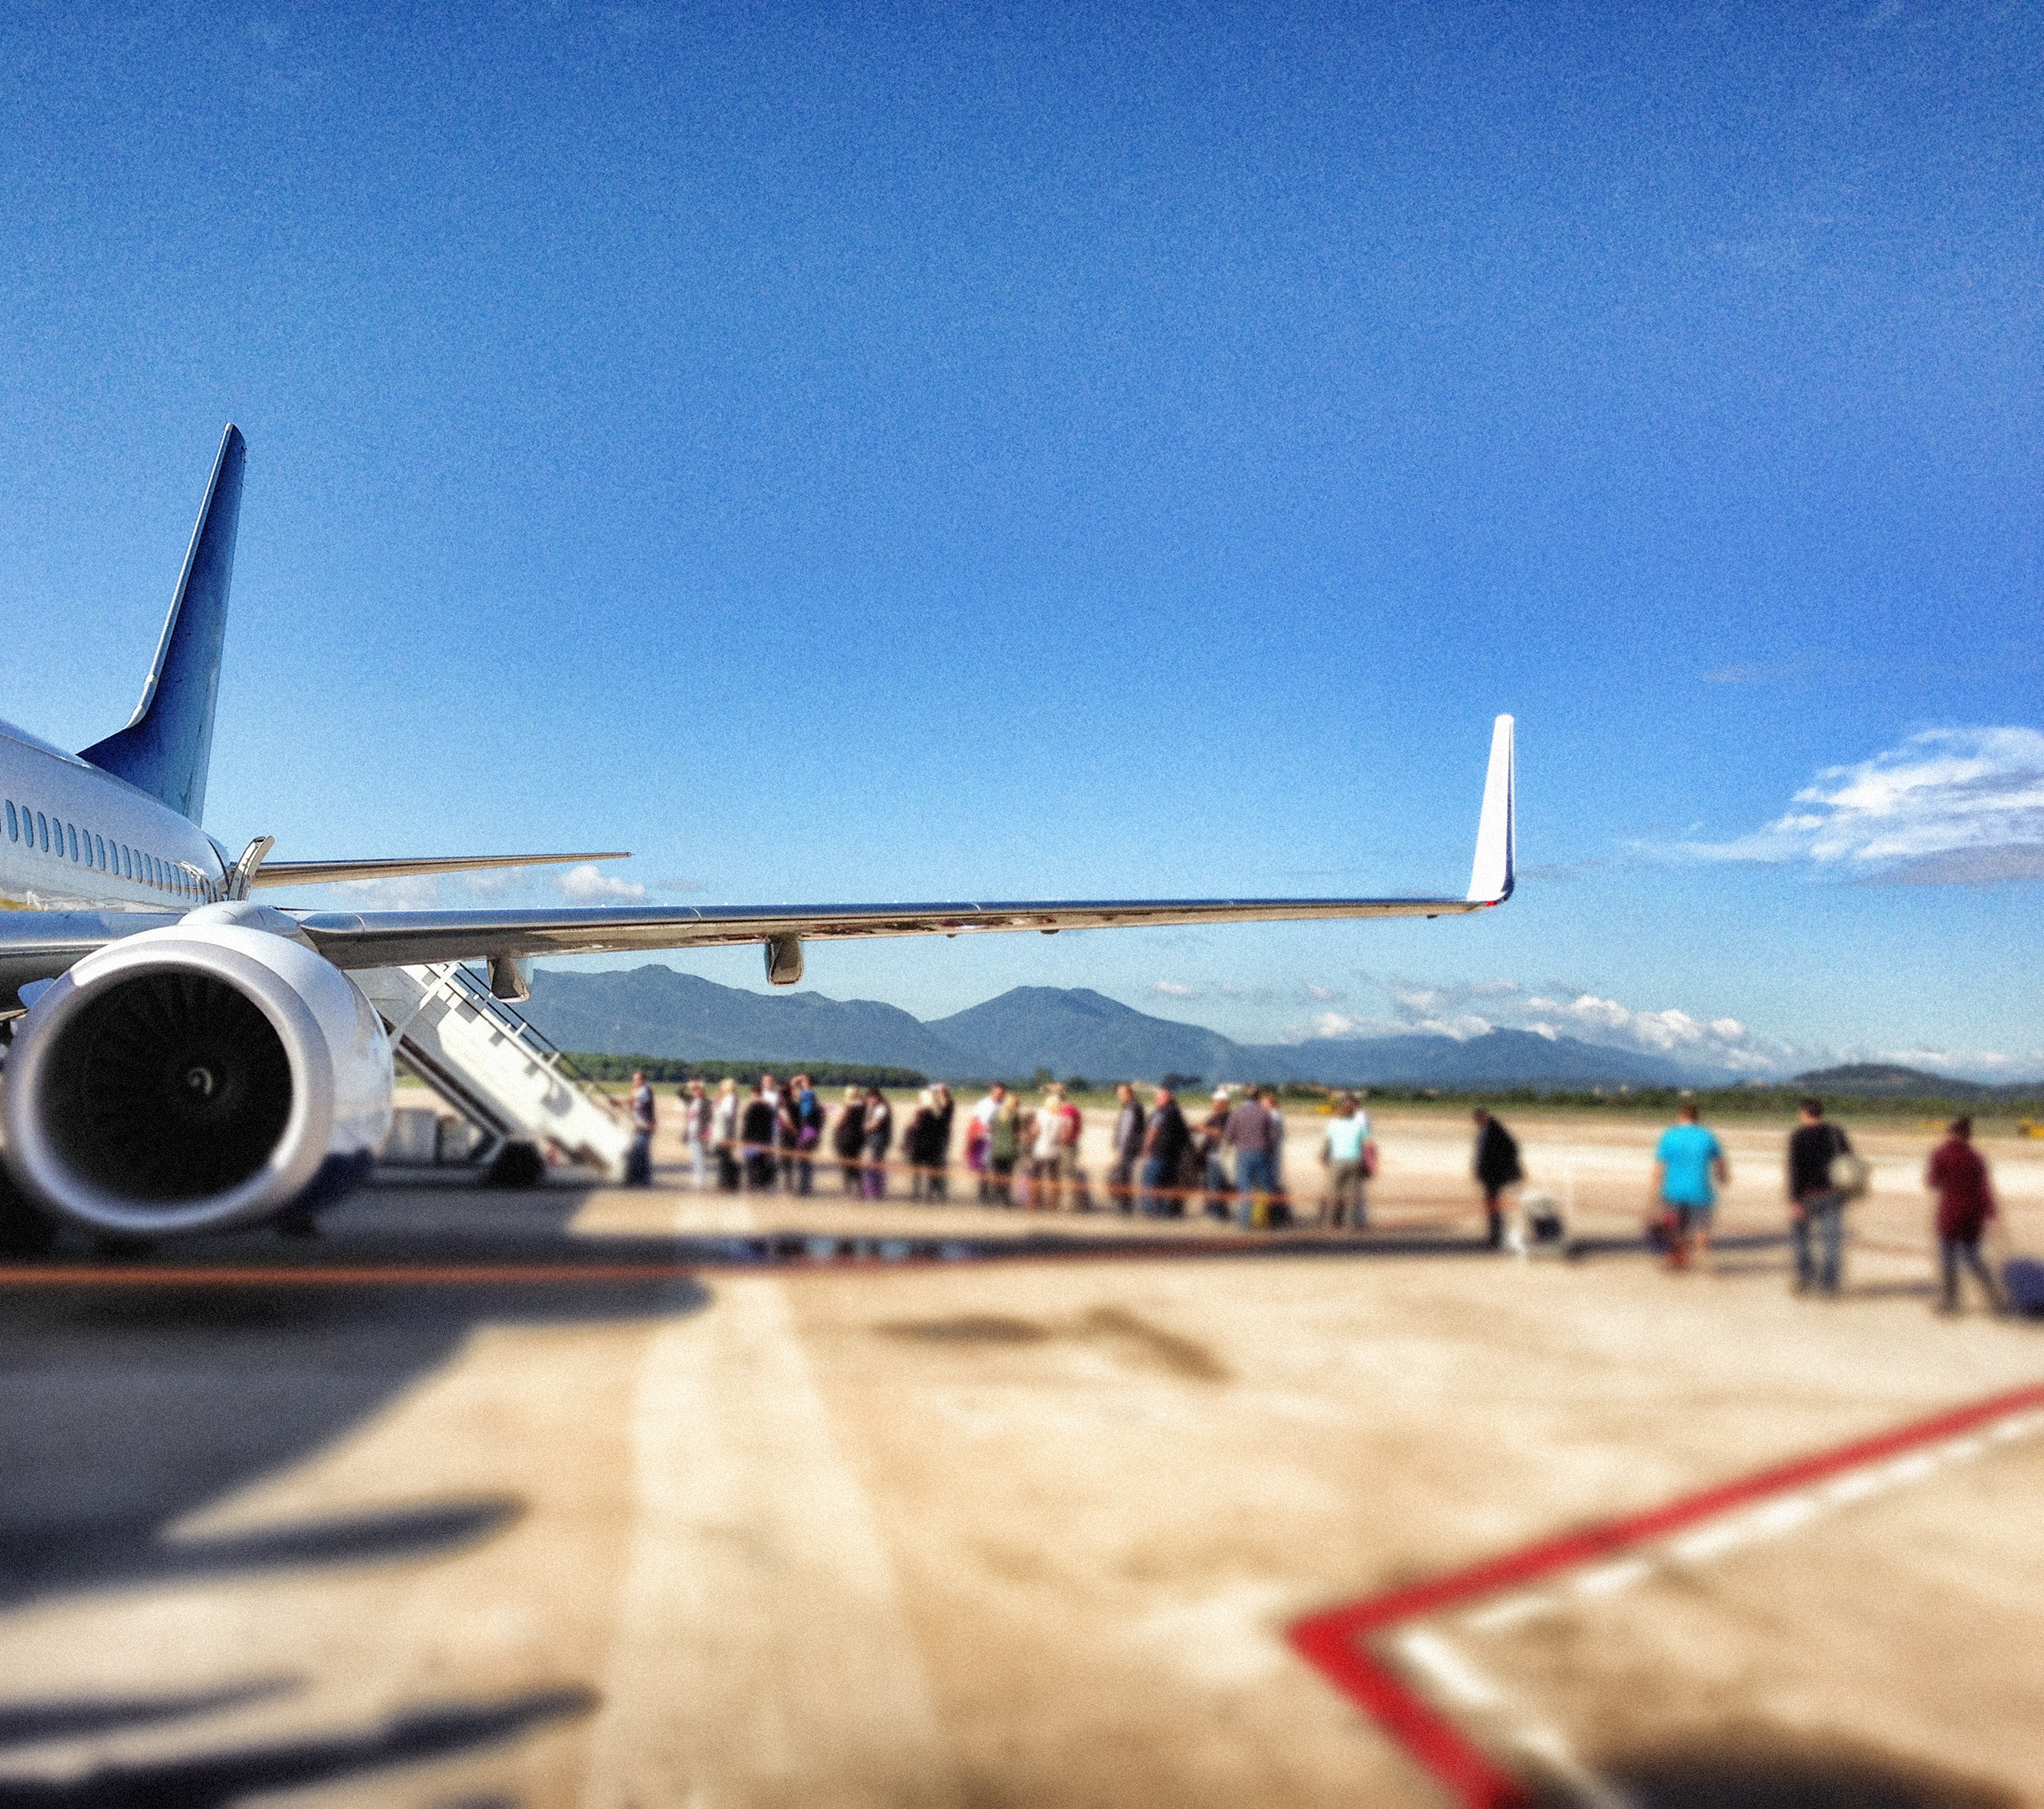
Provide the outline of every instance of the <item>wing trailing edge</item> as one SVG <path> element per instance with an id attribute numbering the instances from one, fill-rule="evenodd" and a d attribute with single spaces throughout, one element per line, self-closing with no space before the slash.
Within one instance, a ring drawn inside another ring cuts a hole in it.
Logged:
<path id="1" fill-rule="evenodd" d="M 590 863 L 631 858 L 623 851 L 480 857 L 397 858 L 321 861 L 263 861 L 248 883 L 253 888 L 315 885 L 345 882 L 554 864 Z"/>

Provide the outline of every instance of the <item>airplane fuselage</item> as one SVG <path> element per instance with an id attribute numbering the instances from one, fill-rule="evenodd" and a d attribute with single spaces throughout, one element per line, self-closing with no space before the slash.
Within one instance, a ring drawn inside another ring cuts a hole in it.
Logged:
<path id="1" fill-rule="evenodd" d="M 224 898 L 228 863 L 222 849 L 192 821 L 130 784 L 7 723 L 0 723 L 0 906 L 13 911 L 159 912 L 194 908 Z"/>

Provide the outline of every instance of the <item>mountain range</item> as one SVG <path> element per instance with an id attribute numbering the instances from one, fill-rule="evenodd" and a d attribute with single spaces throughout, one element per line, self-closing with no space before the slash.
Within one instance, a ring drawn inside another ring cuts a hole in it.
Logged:
<path id="1" fill-rule="evenodd" d="M 1329 1084 L 1465 1087 L 1718 1084 L 1727 1076 L 1684 1068 L 1660 1056 L 1502 1029 L 1465 1040 L 1433 1034 L 1317 1040 L 1293 1044 L 1244 1044 L 1201 1027 L 1147 1016 L 1090 990 L 1021 987 L 952 1016 L 928 1022 L 875 1001 L 837 1001 L 809 990 L 768 996 L 651 965 L 593 973 L 539 967 L 524 1014 L 559 1047 L 585 1052 L 700 1060 L 836 1061 L 911 1068 L 943 1080 L 1027 1079 L 1040 1069 L 1105 1081 L 1180 1075 L 1212 1081 L 1314 1081 Z"/>

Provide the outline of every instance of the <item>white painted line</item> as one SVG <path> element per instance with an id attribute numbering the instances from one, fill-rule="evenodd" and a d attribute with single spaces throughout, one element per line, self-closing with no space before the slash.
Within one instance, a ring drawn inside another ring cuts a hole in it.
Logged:
<path id="1" fill-rule="evenodd" d="M 1589 1809 L 1637 1809 L 1633 1799 L 1585 1768 L 1558 1731 L 1545 1725 L 1529 1725 L 1515 1732 L 1512 1742 L 1541 1762 Z"/>
<path id="2" fill-rule="evenodd" d="M 1987 1435 L 1998 1441 L 2011 1441 L 2026 1436 L 2031 1429 L 2020 1419 L 2011 1419 L 1997 1422 L 1990 1428 Z"/>
<path id="3" fill-rule="evenodd" d="M 1502 1706 L 1503 1695 L 1489 1679 L 1471 1666 L 1459 1650 L 1439 1635 L 1422 1629 L 1411 1631 L 1396 1640 L 1397 1648 L 1408 1660 L 1426 1673 L 1445 1695 L 1463 1708 L 1490 1710 Z"/>
<path id="4" fill-rule="evenodd" d="M 1539 1593 L 1527 1593 L 1504 1598 L 1494 1605 L 1463 1617 L 1461 1624 L 1469 1631 L 1483 1632 L 1505 1631 L 1555 1610 L 1558 1605 L 1553 1596 Z"/>
<path id="5" fill-rule="evenodd" d="M 1987 1449 L 1985 1440 L 1977 1436 L 1959 1438 L 1937 1449 L 1935 1455 L 1947 1462 L 1959 1462 L 1980 1456 Z"/>
<path id="6" fill-rule="evenodd" d="M 1749 1521 L 1745 1515 L 1707 1527 L 1672 1542 L 1670 1548 L 1674 1556 L 1685 1563 L 1700 1563 L 1748 1543 L 1752 1537 Z"/>
<path id="7" fill-rule="evenodd" d="M 1579 1573 L 1574 1580 L 1574 1588 L 1580 1593 L 1592 1596 L 1607 1596 L 1620 1592 L 1652 1574 L 1654 1566 L 1647 1559 L 1632 1558 L 1603 1566 Z"/>
<path id="8" fill-rule="evenodd" d="M 1889 1485 L 1887 1477 L 1879 1470 L 1863 1470 L 1847 1473 L 1827 1484 L 1821 1492 L 1828 1501 L 1841 1505 L 1862 1501 L 1883 1491 Z"/>
<path id="9" fill-rule="evenodd" d="M 1753 1537 L 1758 1538 L 1775 1538 L 1796 1529 L 1816 1516 L 1821 1510 L 1818 1501 L 1807 1495 L 1795 1495 L 1770 1502 L 1754 1512 L 1750 1517 Z"/>
<path id="10" fill-rule="evenodd" d="M 1937 1467 L 1937 1458 L 1928 1453 L 1919 1453 L 1899 1460 L 1885 1466 L 1884 1474 L 1891 1482 L 1899 1484 L 1920 1480 L 1934 1473 Z"/>

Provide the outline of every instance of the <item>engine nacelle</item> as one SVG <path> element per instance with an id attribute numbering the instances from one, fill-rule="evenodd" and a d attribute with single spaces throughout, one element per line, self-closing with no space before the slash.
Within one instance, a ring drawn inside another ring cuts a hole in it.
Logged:
<path id="1" fill-rule="evenodd" d="M 342 1194 L 368 1171 L 389 1128 L 392 1076 L 390 1051 L 379 1016 L 345 974 L 291 937 L 244 925 L 247 921 L 290 922 L 256 905 L 211 906 L 177 925 L 121 939 L 82 960 L 41 995 L 17 1030 L 5 1074 L 6 1159 L 21 1184 L 52 1213 L 102 1232 L 153 1237 L 242 1226 Z"/>

